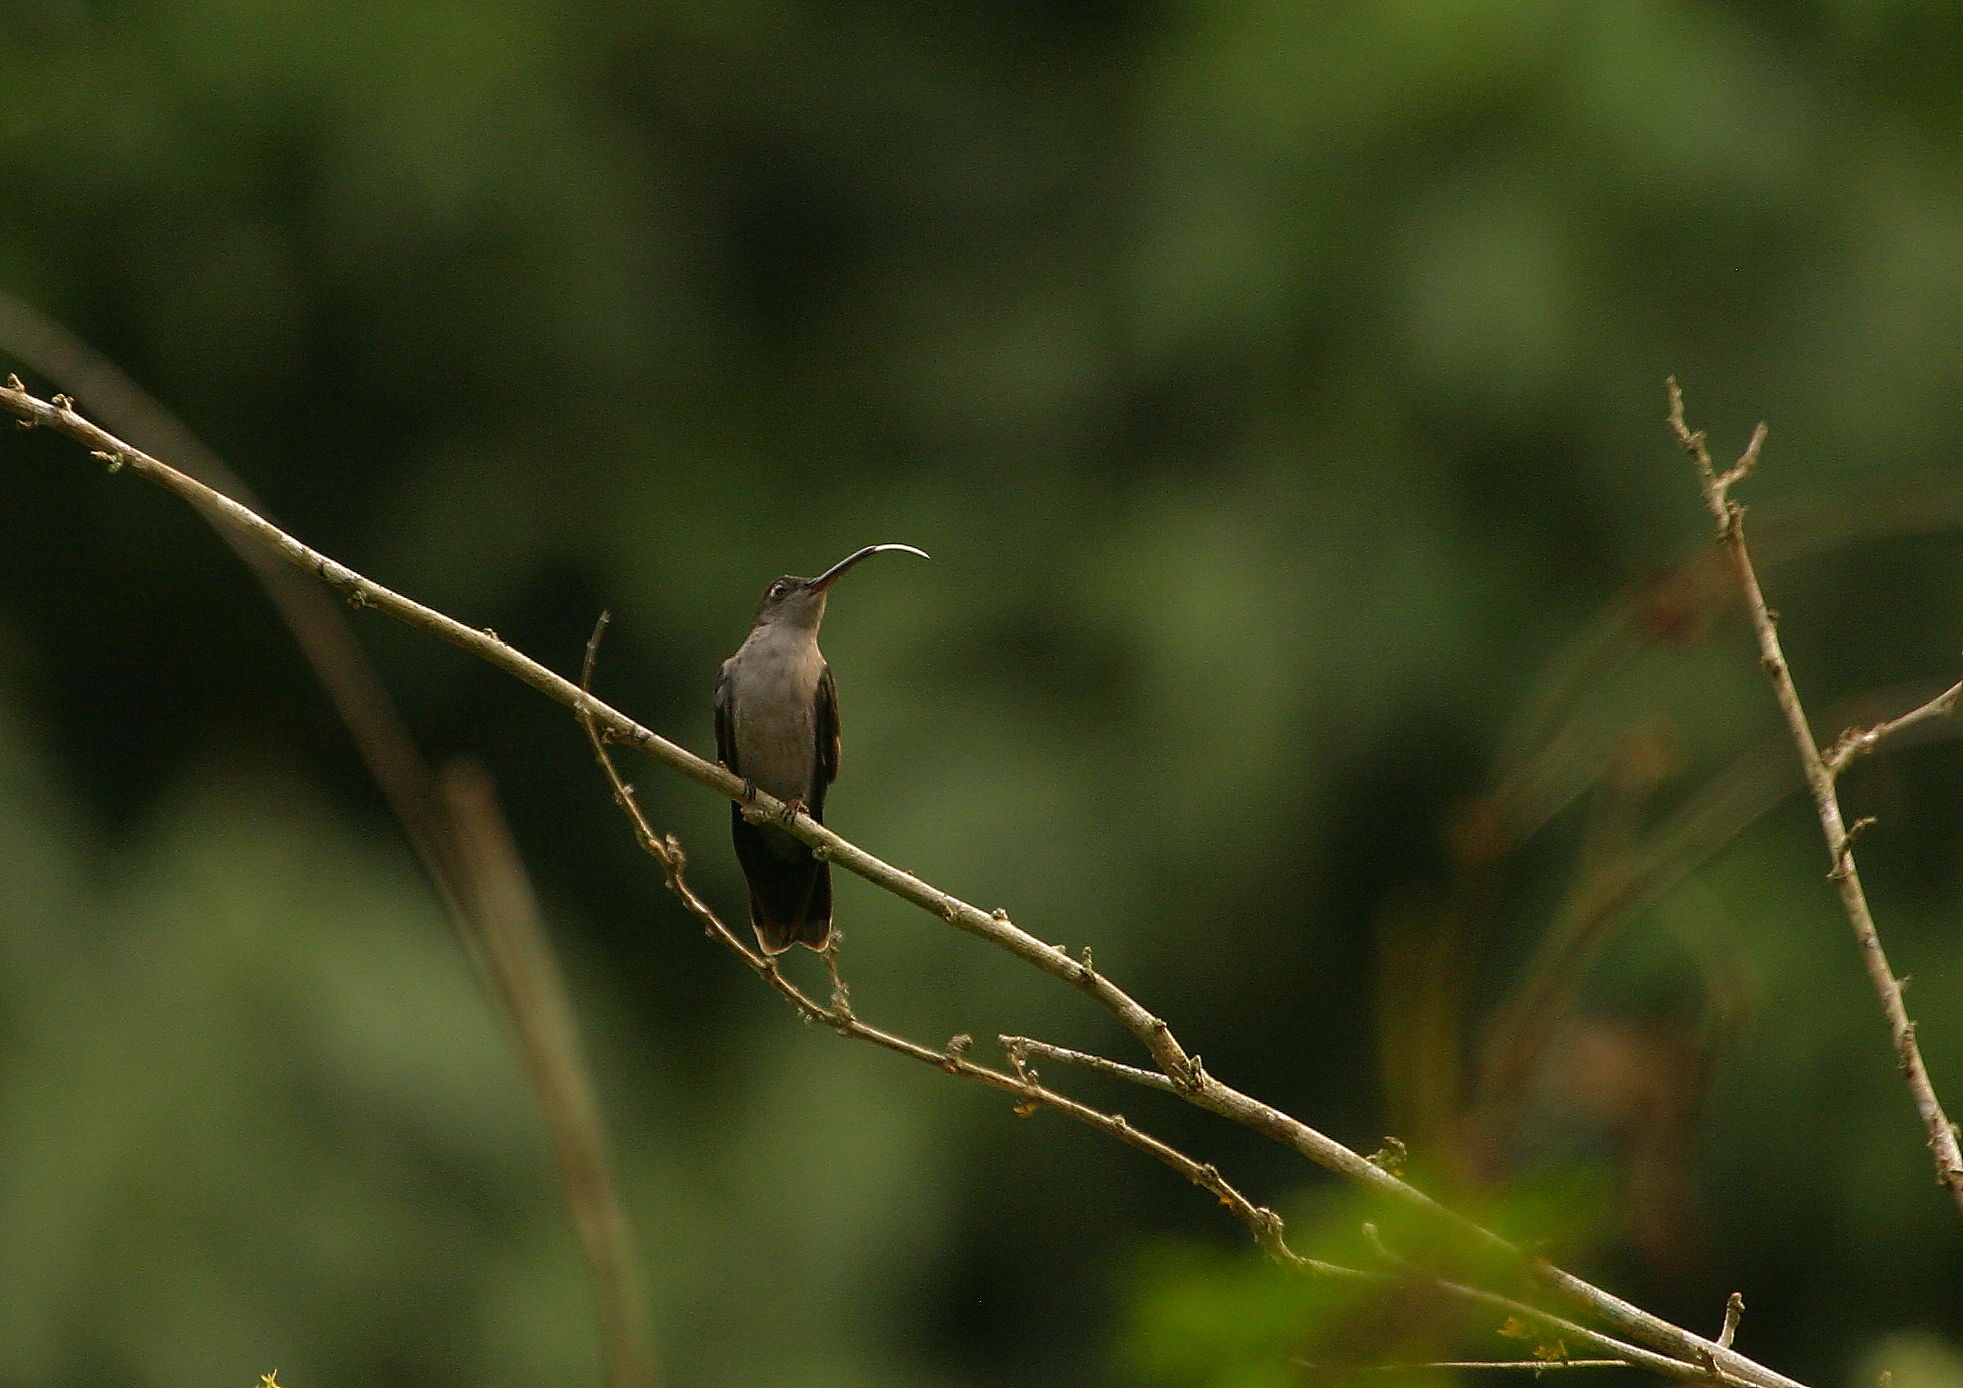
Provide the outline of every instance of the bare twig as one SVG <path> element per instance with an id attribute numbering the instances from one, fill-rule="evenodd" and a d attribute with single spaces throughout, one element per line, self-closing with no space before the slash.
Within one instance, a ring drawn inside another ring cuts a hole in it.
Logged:
<path id="1" fill-rule="evenodd" d="M 1760 454 L 1767 428 L 1760 423 L 1736 465 L 1720 473 L 1712 463 L 1705 435 L 1686 424 L 1681 390 L 1673 377 L 1669 383 L 1669 424 L 1679 444 L 1698 470 L 1706 506 L 1716 523 L 1718 542 L 1729 556 L 1749 612 L 1764 669 L 1795 744 L 1826 843 L 1832 879 L 1888 1025 L 1900 1069 L 1924 1125 L 1938 1180 L 1963 1208 L 1963 1149 L 1959 1149 L 1957 1132 L 1938 1101 L 1902 999 L 1902 987 L 1885 954 L 1855 864 L 1851 843 L 1858 828 L 1845 825 L 1835 783 L 1837 769 L 1859 750 L 1866 751 L 1888 733 L 1938 715 L 1932 710 L 1955 690 L 1877 730 L 1871 743 L 1862 735 L 1836 748 L 1837 761 L 1822 755 L 1783 654 L 1774 616 L 1765 601 L 1743 534 L 1744 507 L 1730 498 L 1728 490 L 1749 475 Z"/>
<path id="2" fill-rule="evenodd" d="M 1673 1375 L 1688 1361 L 1761 1388 L 1799 1388 L 1795 1381 L 1669 1322 L 1519 1249 L 1312 1127 L 1213 1078 L 1181 1046 L 1167 1025 L 1090 964 L 1019 929 L 1003 911 L 986 912 L 882 861 L 805 815 L 782 819 L 784 830 L 846 869 L 1083 991 L 1135 1035 L 1182 1098 L 1292 1148 L 1310 1160 L 1393 1203 L 1419 1211 L 1472 1245 L 1512 1261 L 1545 1290 L 1600 1317 L 1633 1338 L 1672 1355 Z M 79 417 L 65 396 L 41 401 L 12 380 L 0 392 L 0 407 L 30 427 L 45 426 L 77 441 L 116 470 L 128 470 L 223 518 L 294 566 L 317 575 L 357 607 L 373 607 L 476 655 L 580 714 L 598 738 L 637 747 L 690 779 L 768 815 L 786 816 L 784 804 L 651 731 L 505 643 L 382 586 L 306 545 L 246 508 Z M 1139 1132 L 1123 1120 L 1045 1091 L 1033 1094 L 1020 1078 L 865 1027 L 862 1038 L 1063 1111 L 1163 1160 L 1224 1199 L 1264 1238 L 1262 1213 L 1219 1180 L 1218 1174 Z M 668 883 L 706 924 L 713 916 L 680 878 L 680 846 L 638 825 L 645 846 L 670 870 Z M 743 949 L 746 960 L 814 1020 L 837 1027 L 860 1028 L 795 990 L 777 969 Z"/>

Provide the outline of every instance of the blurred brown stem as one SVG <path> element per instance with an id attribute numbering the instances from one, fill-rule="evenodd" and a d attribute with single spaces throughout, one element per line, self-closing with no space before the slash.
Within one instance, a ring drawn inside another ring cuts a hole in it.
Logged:
<path id="1" fill-rule="evenodd" d="M 643 1298 L 626 1210 L 616 1183 L 601 1111 L 563 977 L 540 918 L 537 900 L 486 771 L 472 762 L 456 762 L 447 767 L 440 782 L 470 895 L 466 905 L 484 946 L 486 971 L 544 1118 L 594 1288 L 609 1384 L 652 1385 L 652 1353 L 642 1312 Z"/>
<path id="2" fill-rule="evenodd" d="M 533 920 L 530 945 L 514 951 L 502 944 L 525 925 L 490 919 L 485 903 L 514 899 L 493 884 L 523 883 L 523 866 L 488 794 L 458 797 L 454 783 L 442 790 L 342 610 L 308 577 L 281 563 L 258 535 L 238 527 L 223 508 L 195 503 L 197 509 L 259 582 L 323 687 L 422 867 L 483 992 L 490 997 L 532 1084 L 533 1099 L 560 1162 L 564 1199 L 587 1262 L 611 1388 L 653 1388 L 657 1375 L 632 1242 L 613 1180 L 607 1137 L 579 1044 L 577 1028 L 548 940 Z M 145 437 L 182 460 L 188 473 L 214 490 L 254 504 L 243 482 L 221 458 L 112 362 L 58 323 L 0 291 L 0 349 L 85 397 L 123 432 Z"/>
<path id="3" fill-rule="evenodd" d="M 1811 728 L 1779 640 L 1776 619 L 1764 599 L 1744 536 L 1744 507 L 1730 498 L 1730 489 L 1747 478 L 1757 462 L 1768 431 L 1761 422 L 1735 465 L 1720 473 L 1711 461 L 1705 433 L 1688 428 L 1680 386 L 1669 380 L 1669 424 L 1681 448 L 1697 468 L 1706 505 L 1717 525 L 1717 540 L 1730 559 L 1752 623 L 1763 668 L 1791 733 L 1826 842 L 1832 879 L 1890 1031 L 1900 1069 L 1924 1125 L 1938 1180 L 1963 1208 L 1963 1150 L 1959 1150 L 1957 1132 L 1937 1098 L 1902 999 L 1902 987 L 1885 954 L 1855 864 L 1851 843 L 1862 825 L 1846 826 L 1837 794 L 1836 774 L 1856 752 L 1868 750 L 1888 733 L 1953 709 L 1960 685 L 1900 719 L 1839 741 L 1831 753 L 1823 754 Z"/>

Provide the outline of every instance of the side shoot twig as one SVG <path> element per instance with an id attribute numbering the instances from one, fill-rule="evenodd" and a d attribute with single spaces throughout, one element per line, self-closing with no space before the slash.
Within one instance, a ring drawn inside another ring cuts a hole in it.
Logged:
<path id="1" fill-rule="evenodd" d="M 315 574 L 357 607 L 374 607 L 483 659 L 593 722 L 609 741 L 638 748 L 683 775 L 782 823 L 784 829 L 830 861 L 1087 994 L 1137 1038 L 1182 1098 L 1278 1142 L 1345 1179 L 1393 1203 L 1417 1210 L 1473 1246 L 1510 1260 L 1540 1287 L 1679 1362 L 1708 1366 L 1706 1377 L 1730 1376 L 1759 1388 L 1801 1388 L 1792 1380 L 1714 1341 L 1673 1324 L 1514 1246 L 1311 1126 L 1212 1077 L 1179 1043 L 1166 1023 L 1093 967 L 1087 950 L 1080 959 L 1021 930 L 1004 911 L 985 912 L 873 856 L 806 815 L 788 816 L 786 805 L 764 793 L 748 791 L 736 776 L 663 738 L 497 638 L 395 592 L 309 547 L 250 510 L 81 418 L 65 395 L 42 401 L 11 380 L 0 392 L 0 408 L 30 427 L 47 427 L 85 446 L 112 471 L 127 470 L 226 520 L 293 566 Z M 970 1062 L 891 1037 L 878 1043 L 964 1074 Z M 1151 1140 L 1126 1125 L 1108 1131 L 1143 1150 Z M 1025 1093 L 1021 1080 L 993 1071 L 985 1082 Z"/>
<path id="2" fill-rule="evenodd" d="M 1717 538 L 1735 570 L 1756 638 L 1761 661 L 1796 747 L 1830 858 L 1830 876 L 1857 941 L 1863 962 L 1889 1027 L 1899 1067 L 1924 1125 L 1938 1180 L 1963 1208 L 1963 1154 L 1956 1131 L 1937 1098 L 1902 998 L 1902 983 L 1888 962 L 1861 883 L 1851 845 L 1866 821 L 1847 826 L 1837 794 L 1837 775 L 1853 758 L 1872 750 L 1885 736 L 1953 710 L 1963 687 L 1960 683 L 1914 711 L 1863 732 L 1845 734 L 1824 754 L 1810 725 L 1780 643 L 1775 615 L 1766 604 L 1744 537 L 1744 507 L 1730 498 L 1730 489 L 1746 479 L 1757 462 L 1768 430 L 1761 422 L 1736 464 L 1720 473 L 1712 463 L 1704 432 L 1691 430 L 1685 419 L 1682 391 L 1673 377 L 1669 382 L 1669 424 L 1679 444 L 1698 470 L 1705 503 L 1717 526 Z"/>

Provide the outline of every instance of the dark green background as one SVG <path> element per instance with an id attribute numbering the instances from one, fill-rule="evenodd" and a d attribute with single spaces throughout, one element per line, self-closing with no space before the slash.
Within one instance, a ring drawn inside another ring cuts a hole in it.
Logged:
<path id="1" fill-rule="evenodd" d="M 1819 713 L 1874 690 L 1891 712 L 1954 677 L 1963 640 L 1963 20 L 1950 5 L 1903 0 L 1765 4 L 1531 1 L 551 4 L 549 0 L 0 0 L 0 285 L 85 333 L 229 459 L 292 530 L 350 565 L 570 670 L 598 609 L 617 617 L 600 691 L 675 740 L 708 748 L 710 683 L 767 581 L 891 539 L 935 555 L 868 565 L 840 587 L 825 634 L 846 720 L 833 826 L 883 856 L 1095 958 L 1165 1014 L 1214 1071 L 1367 1150 L 1399 1129 L 1436 1180 L 1665 1315 L 1714 1331 L 1725 1292 L 1746 1294 L 1745 1351 L 1817 1383 L 1894 1367 L 1897 1386 L 1963 1382 L 1963 1219 L 1936 1188 L 1803 804 L 1697 844 L 1698 869 L 1591 958 L 1572 1023 L 1681 1104 L 1627 1109 L 1612 1077 L 1546 1078 L 1507 1152 L 1469 1159 L 1389 1056 L 1451 1072 L 1572 890 L 1577 860 L 1778 753 L 1774 712 L 1736 618 L 1709 623 L 1705 590 L 1656 581 L 1709 535 L 1691 476 L 1660 424 L 1671 371 L 1728 457 L 1762 416 L 1774 435 L 1748 497 L 1798 676 Z M 446 1384 L 591 1383 L 597 1370 L 579 1262 L 518 1072 L 390 821 L 259 590 L 183 506 L 46 435 L 4 434 L 0 466 L 0 1384 Z M 1278 1285 L 1203 1195 L 1128 1149 L 797 1022 L 679 912 L 611 809 L 572 723 L 525 688 L 368 614 L 358 624 L 431 755 L 480 755 L 496 775 L 568 963 L 614 1128 L 670 1381 L 697 1385 L 1282 1384 L 1333 1313 Z M 1879 815 L 1863 861 L 1938 1083 L 1963 1104 L 1963 757 L 1938 740 L 1850 776 L 1850 812 Z M 859 1009 L 926 1039 L 1021 1030 L 1132 1054 L 1080 998 L 850 880 L 839 906 Z M 1051 1074 L 1209 1158 L 1295 1221 L 1305 1252 L 1352 1241 L 1358 1217 L 1320 1174 L 1166 1101 Z M 1543 830 L 1469 875 L 1479 797 L 1520 763 L 1520 720 L 1604 630 L 1607 651 L 1555 706 L 1572 731 Z M 720 803 L 651 766 L 635 778 L 717 902 L 739 901 Z M 1441 1030 L 1394 985 L 1440 939 L 1463 996 Z M 1640 1038 L 1710 1060 L 1708 1096 Z M 1518 1353 L 1477 1326 L 1466 1352 Z"/>

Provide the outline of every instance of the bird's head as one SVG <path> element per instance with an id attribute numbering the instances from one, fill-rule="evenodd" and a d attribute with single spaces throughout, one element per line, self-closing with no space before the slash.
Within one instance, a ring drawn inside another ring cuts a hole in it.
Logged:
<path id="1" fill-rule="evenodd" d="M 901 551 L 928 558 L 924 551 L 904 544 L 879 544 L 865 547 L 844 559 L 816 578 L 782 576 L 771 583 L 764 593 L 757 610 L 756 625 L 781 624 L 816 631 L 823 617 L 828 587 L 842 574 L 869 556 L 884 551 Z"/>

